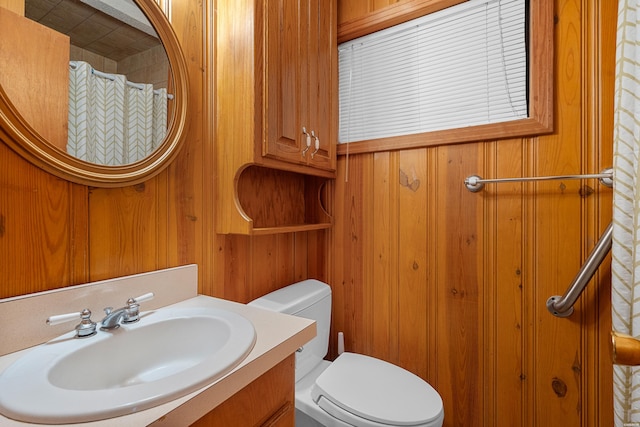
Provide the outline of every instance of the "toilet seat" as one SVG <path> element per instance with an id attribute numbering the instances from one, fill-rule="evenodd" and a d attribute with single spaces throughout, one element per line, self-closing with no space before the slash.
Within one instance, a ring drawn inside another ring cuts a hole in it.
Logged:
<path id="1" fill-rule="evenodd" d="M 311 392 L 313 401 L 333 417 L 352 425 L 359 427 L 384 426 L 384 425 L 420 427 L 441 425 L 444 414 L 441 397 L 427 382 L 406 370 L 384 361 L 367 356 L 350 353 L 343 353 L 317 378 Z"/>

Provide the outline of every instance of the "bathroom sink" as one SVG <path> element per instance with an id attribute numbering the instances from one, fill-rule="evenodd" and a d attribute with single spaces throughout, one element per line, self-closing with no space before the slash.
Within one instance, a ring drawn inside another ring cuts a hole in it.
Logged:
<path id="1" fill-rule="evenodd" d="M 150 408 L 188 394 L 224 376 L 246 358 L 255 344 L 255 332 L 252 322 L 240 315 L 229 311 L 210 308 L 166 308 L 141 313 L 139 321 L 110 331 L 101 331 L 89 338 L 77 339 L 73 331 L 28 351 L 0 374 L 0 413 L 15 420 L 48 424 L 70 423 L 92 421 L 124 415 Z"/>

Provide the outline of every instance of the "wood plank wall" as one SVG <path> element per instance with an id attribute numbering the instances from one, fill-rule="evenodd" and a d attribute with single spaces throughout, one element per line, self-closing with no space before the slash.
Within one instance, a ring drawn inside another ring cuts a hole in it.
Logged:
<path id="1" fill-rule="evenodd" d="M 347 350 L 369 354 L 403 366 L 429 381 L 443 395 L 446 426 L 612 426 L 611 362 L 608 344 L 610 325 L 610 265 L 607 259 L 568 319 L 557 319 L 547 311 L 545 303 L 549 296 L 563 294 L 611 217 L 611 190 L 593 181 L 557 181 L 488 185 L 481 193 L 469 193 L 462 183 L 465 177 L 474 173 L 485 177 L 540 176 L 598 172 L 612 165 L 613 69 L 615 57 L 616 8 L 587 0 L 555 0 L 555 132 L 547 136 L 345 156 L 338 158 L 339 175 L 335 185 L 335 218 L 332 281 L 334 296 L 332 355 L 337 331 L 344 331 Z M 339 0 L 339 24 L 363 16 L 394 3 L 387 0 Z"/>
<path id="2" fill-rule="evenodd" d="M 213 145 L 214 107 L 210 91 L 213 79 L 212 2 L 172 2 L 171 19 L 186 55 L 190 79 L 191 111 L 187 145 L 170 169 L 139 186 L 108 190 L 88 188 L 62 181 L 27 163 L 5 145 L 0 143 L 0 298 L 189 263 L 199 263 L 200 291 L 242 302 L 297 280 L 312 276 L 330 281 L 334 290 L 334 332 L 345 331 L 348 350 L 374 355 L 405 366 L 431 382 L 445 398 L 446 426 L 611 426 L 611 367 L 607 344 L 610 327 L 608 260 L 580 300 L 571 319 L 555 319 L 545 309 L 548 296 L 563 293 L 610 219 L 611 192 L 591 181 L 494 186 L 474 195 L 462 187 L 463 178 L 475 172 L 485 177 L 558 174 L 597 171 L 612 164 L 611 147 L 616 8 L 587 0 L 556 1 L 556 132 L 544 137 L 350 156 L 346 183 L 347 160 L 341 156 L 333 206 L 336 225 L 328 237 L 323 231 L 251 238 L 214 234 Z M 389 0 L 342 0 L 338 4 L 342 20 L 386 6 Z M 335 333 L 331 353 L 335 356 Z"/>
<path id="3" fill-rule="evenodd" d="M 0 244 L 1 298 L 192 263 L 199 264 L 199 292 L 244 302 L 310 275 L 326 280 L 326 231 L 255 237 L 217 235 L 214 230 L 214 145 L 215 108 L 212 90 L 214 79 L 214 1 L 201 2 L 191 1 L 157 1 L 168 13 L 186 57 L 190 83 L 190 120 L 186 146 L 170 167 L 156 177 L 138 185 L 117 189 L 92 188 L 63 181 L 31 165 L 16 154 L 5 143 L 0 143 Z M 17 7 L 21 2 L 15 0 L 8 6 Z"/>

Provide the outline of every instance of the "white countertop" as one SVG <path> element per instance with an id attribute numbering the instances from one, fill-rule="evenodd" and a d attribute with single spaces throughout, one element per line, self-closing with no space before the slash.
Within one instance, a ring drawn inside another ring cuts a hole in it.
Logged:
<path id="1" fill-rule="evenodd" d="M 128 415 L 99 421 L 77 424 L 71 424 L 67 426 L 100 426 L 137 427 L 149 425 L 158 426 L 179 426 L 191 424 L 226 400 L 290 355 L 316 335 L 315 321 L 268 311 L 233 302 L 207 296 L 197 295 L 169 305 L 173 307 L 209 307 L 227 310 L 240 314 L 252 322 L 256 331 L 256 342 L 252 350 L 246 358 L 228 374 L 213 383 L 183 397 L 155 407 Z M 16 360 L 31 349 L 27 348 L 0 357 L 0 373 Z M 10 427 L 41 425 L 16 421 L 0 416 L 0 425 Z M 0 321 L 3 313 L 12 312 L 11 306 L 1 304 L 6 301 L 0 301 Z M 145 289 L 157 293 L 163 289 L 154 289 L 153 285 L 149 284 Z M 67 330 L 72 329 L 73 325 L 66 324 Z M 45 313 L 48 315 L 61 313 L 57 309 L 55 313 Z M 46 297 L 50 292 L 38 296 Z M 47 328 L 40 323 L 40 328 Z M 102 287 L 106 282 L 101 282 Z"/>

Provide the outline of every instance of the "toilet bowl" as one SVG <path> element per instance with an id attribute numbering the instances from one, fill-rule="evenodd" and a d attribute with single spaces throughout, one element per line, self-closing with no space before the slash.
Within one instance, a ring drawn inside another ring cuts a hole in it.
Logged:
<path id="1" fill-rule="evenodd" d="M 331 309 L 331 288 L 326 284 L 311 278 L 275 291 L 248 303 L 252 306 L 316 320 L 317 336 L 296 352 L 296 380 L 295 391 L 296 427 L 340 426 L 375 427 L 404 426 L 417 427 L 439 427 L 443 425 L 444 413 L 442 399 L 435 389 L 424 380 L 403 368 L 372 357 L 346 352 L 341 354 L 332 362 L 324 360 L 328 350 Z"/>

